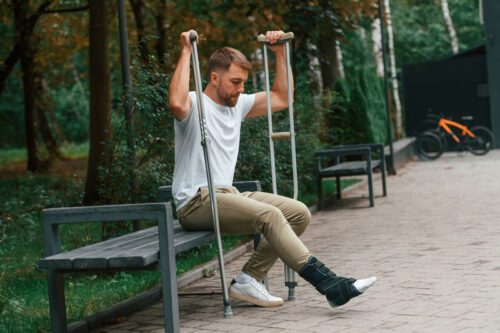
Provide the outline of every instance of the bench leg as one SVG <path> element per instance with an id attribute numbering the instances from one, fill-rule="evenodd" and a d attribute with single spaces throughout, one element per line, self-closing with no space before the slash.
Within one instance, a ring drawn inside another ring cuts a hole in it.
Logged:
<path id="1" fill-rule="evenodd" d="M 317 179 L 317 188 L 318 206 L 318 210 L 322 210 L 323 208 L 323 202 L 322 185 L 322 179 L 318 174 Z"/>
<path id="2" fill-rule="evenodd" d="M 374 199 L 373 190 L 372 175 L 372 171 L 370 168 L 368 171 L 368 181 L 369 191 L 370 207 L 374 207 Z"/>
<path id="3" fill-rule="evenodd" d="M 336 189 L 337 199 L 340 200 L 341 198 L 341 184 L 340 177 L 336 177 Z"/>
<path id="4" fill-rule="evenodd" d="M 58 273 L 53 270 L 48 270 L 47 275 L 49 303 L 49 307 L 51 324 L 51 333 L 66 333 L 67 331 L 66 304 L 65 306 L 64 278 L 62 273 Z"/>
<path id="5" fill-rule="evenodd" d="M 179 309 L 177 287 L 177 283 L 175 259 L 175 252 L 173 234 L 173 220 L 170 208 L 166 217 L 162 215 L 159 219 L 159 234 L 160 256 L 160 265 L 162 284 L 163 310 L 164 318 L 164 328 L 166 333 L 176 333 L 180 332 L 179 317 Z"/>
<path id="6" fill-rule="evenodd" d="M 385 168 L 381 168 L 382 176 L 381 174 L 382 178 L 383 194 L 383 196 L 387 196 L 386 179 L 386 175 Z"/>

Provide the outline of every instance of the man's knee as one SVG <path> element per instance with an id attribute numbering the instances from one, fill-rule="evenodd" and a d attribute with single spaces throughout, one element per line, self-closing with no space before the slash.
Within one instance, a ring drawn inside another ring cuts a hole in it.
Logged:
<path id="1" fill-rule="evenodd" d="M 273 206 L 269 206 L 259 214 L 256 220 L 259 226 L 257 226 L 261 233 L 266 234 L 266 232 L 273 231 L 283 227 L 287 222 L 281 211 L 277 208 Z"/>
<path id="2" fill-rule="evenodd" d="M 298 201 L 297 206 L 297 213 L 296 211 L 297 221 L 296 223 L 298 227 L 299 225 L 300 233 L 301 233 L 305 230 L 310 223 L 311 221 L 311 214 L 308 208 L 304 203 Z"/>

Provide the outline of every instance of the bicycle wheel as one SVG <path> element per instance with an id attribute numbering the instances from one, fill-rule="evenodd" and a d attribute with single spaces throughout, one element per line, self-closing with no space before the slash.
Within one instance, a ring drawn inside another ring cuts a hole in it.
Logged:
<path id="1" fill-rule="evenodd" d="M 475 138 L 468 138 L 466 143 L 469 150 L 472 154 L 477 155 L 484 155 L 488 153 L 495 145 L 495 141 L 493 133 L 487 128 L 483 126 L 476 126 L 470 129 L 473 134 L 474 134 Z"/>
<path id="2" fill-rule="evenodd" d="M 444 146 L 441 137 L 434 131 L 425 131 L 418 136 L 414 144 L 414 149 L 416 154 L 420 159 L 425 160 L 434 160 L 438 158 L 443 154 L 444 150 Z"/>

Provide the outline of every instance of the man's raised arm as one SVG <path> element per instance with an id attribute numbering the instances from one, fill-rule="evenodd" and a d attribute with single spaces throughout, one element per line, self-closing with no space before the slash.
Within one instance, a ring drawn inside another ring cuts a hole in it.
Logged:
<path id="1" fill-rule="evenodd" d="M 192 48 L 189 36 L 191 31 L 184 32 L 180 35 L 181 51 L 180 56 L 169 87 L 169 106 L 171 112 L 177 120 L 181 121 L 187 117 L 192 104 L 192 102 L 188 94 L 189 92 L 190 70 L 190 59 L 192 52 Z"/>
<path id="2" fill-rule="evenodd" d="M 267 31 L 266 36 L 270 44 L 270 49 L 275 53 L 276 59 L 276 75 L 270 92 L 271 106 L 271 111 L 273 112 L 282 110 L 288 107 L 287 75 L 286 72 L 286 52 L 284 44 L 272 45 L 277 42 L 283 34 L 283 31 Z M 267 114 L 267 109 L 266 92 L 258 92 L 255 97 L 255 101 L 253 106 L 247 117 L 252 117 L 263 116 Z M 292 85 L 291 89 L 293 98 L 294 89 L 293 86 L 293 76 L 292 79 Z"/>

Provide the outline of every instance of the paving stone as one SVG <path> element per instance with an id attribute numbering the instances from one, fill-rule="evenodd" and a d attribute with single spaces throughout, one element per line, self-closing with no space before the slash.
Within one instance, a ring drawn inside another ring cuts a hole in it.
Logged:
<path id="1" fill-rule="evenodd" d="M 358 199 L 367 192 L 366 184 L 325 210 L 313 214 L 311 225 L 301 237 L 313 253 L 337 273 L 358 278 L 377 275 L 378 282 L 364 294 L 340 308 L 331 308 L 322 295 L 300 278 L 296 301 L 288 301 L 280 308 L 260 308 L 241 302 L 233 302 L 234 319 L 223 319 L 222 295 L 183 295 L 179 298 L 181 332 L 337 332 L 349 333 L 380 332 L 433 332 L 500 332 L 500 283 L 498 277 L 500 269 L 500 254 L 497 250 L 500 231 L 498 198 L 500 187 L 500 149 L 481 157 L 464 154 L 446 153 L 438 161 L 409 163 L 394 176 L 388 177 L 388 197 L 380 196 L 379 182 L 375 182 L 375 207 L 369 208 L 366 199 Z M 116 325 L 103 328 L 95 332 L 142 332 L 148 330 L 162 332 L 162 304 L 158 303 Z M 275 295 L 286 298 L 287 290 L 283 283 L 283 265 L 279 260 L 269 273 L 270 290 Z M 215 274 L 183 289 L 182 293 L 212 290 L 220 291 L 219 275 Z M 228 279 L 237 274 L 251 254 L 247 253 L 228 265 L 226 274 Z"/>

